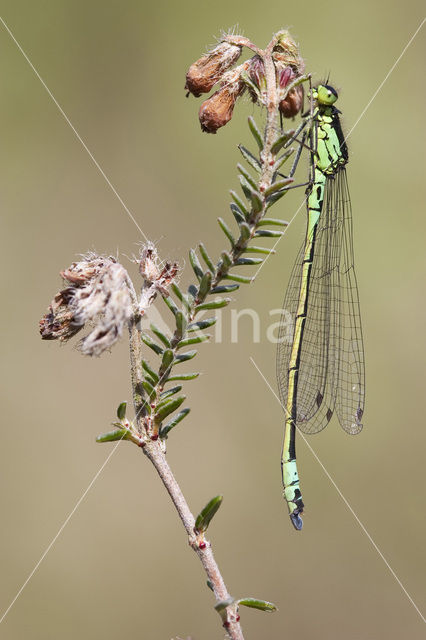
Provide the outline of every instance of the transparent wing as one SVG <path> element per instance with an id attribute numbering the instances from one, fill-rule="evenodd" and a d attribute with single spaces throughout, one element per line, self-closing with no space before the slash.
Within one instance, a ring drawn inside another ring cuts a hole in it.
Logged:
<path id="1" fill-rule="evenodd" d="M 296 424 L 304 433 L 317 433 L 327 425 L 336 409 L 341 426 L 350 433 L 357 433 L 362 427 L 361 420 L 363 409 L 364 387 L 364 364 L 358 295 L 353 263 L 352 225 L 350 204 L 345 171 L 342 167 L 334 178 L 327 181 L 322 213 L 314 237 L 314 258 L 308 288 L 308 312 L 304 330 L 301 350 L 296 405 Z M 302 246 L 294 266 L 284 301 L 277 355 L 277 371 L 278 385 L 282 404 L 286 407 L 289 362 L 292 348 L 293 334 L 300 290 L 304 246 Z"/>

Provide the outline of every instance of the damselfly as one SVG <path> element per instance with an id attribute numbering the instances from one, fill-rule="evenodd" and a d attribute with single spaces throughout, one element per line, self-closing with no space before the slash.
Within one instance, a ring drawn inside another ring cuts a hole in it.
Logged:
<path id="1" fill-rule="evenodd" d="M 333 105 L 338 97 L 334 88 L 325 83 L 311 90 L 311 113 L 299 130 L 308 124 L 311 155 L 311 176 L 307 202 L 308 221 L 305 241 L 294 266 L 284 301 L 277 356 L 277 375 L 281 401 L 286 413 L 282 466 L 284 492 L 293 526 L 300 531 L 302 527 L 303 504 L 296 463 L 295 441 L 296 429 L 308 434 L 316 433 L 324 428 L 335 413 L 344 431 L 354 435 L 362 429 L 365 383 L 363 346 L 357 282 L 354 269 L 351 207 L 346 172 L 348 153 L 340 122 L 338 109 Z"/>

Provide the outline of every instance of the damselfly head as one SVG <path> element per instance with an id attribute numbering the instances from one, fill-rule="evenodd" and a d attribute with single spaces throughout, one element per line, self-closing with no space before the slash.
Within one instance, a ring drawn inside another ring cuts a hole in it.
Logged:
<path id="1" fill-rule="evenodd" d="M 316 88 L 314 95 L 320 105 L 326 106 L 330 106 L 334 104 L 338 98 L 338 95 L 336 91 L 332 86 L 325 84 L 324 85 L 320 84 Z"/>

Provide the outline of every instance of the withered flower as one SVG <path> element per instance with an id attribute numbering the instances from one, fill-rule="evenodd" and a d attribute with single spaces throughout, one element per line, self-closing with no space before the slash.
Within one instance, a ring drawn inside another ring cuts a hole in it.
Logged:
<path id="1" fill-rule="evenodd" d="M 241 96 L 245 87 L 244 83 L 239 78 L 233 82 L 227 82 L 217 91 L 201 105 L 199 112 L 199 119 L 202 131 L 209 133 L 216 133 L 218 129 L 224 126 L 231 120 L 235 104 L 239 96 Z"/>
<path id="2" fill-rule="evenodd" d="M 80 261 L 73 264 L 61 274 L 67 286 L 54 297 L 47 313 L 40 322 L 40 332 L 43 339 L 56 339 L 67 341 L 88 323 L 95 323 L 94 329 L 80 342 L 80 349 L 85 355 L 98 356 L 113 345 L 121 335 L 123 330 L 133 311 L 127 280 L 127 272 L 115 259 L 89 254 Z"/>
<path id="3" fill-rule="evenodd" d="M 277 43 L 274 48 L 272 56 L 275 62 L 282 65 L 282 67 L 290 66 L 294 71 L 296 76 L 299 76 L 303 74 L 305 69 L 305 65 L 303 60 L 300 55 L 298 46 L 287 31 L 283 31 L 278 34 Z"/>
<path id="4" fill-rule="evenodd" d="M 220 81 L 224 73 L 237 61 L 241 54 L 242 47 L 225 41 L 222 41 L 215 47 L 205 55 L 191 65 L 186 76 L 186 80 L 185 89 L 196 97 L 198 97 L 203 93 L 208 93 L 218 81 Z"/>
<path id="5" fill-rule="evenodd" d="M 283 68 L 281 68 L 277 65 L 278 88 L 279 94 L 284 96 L 279 102 L 279 110 L 286 118 L 295 117 L 303 107 L 304 93 L 303 86 L 301 85 L 296 86 L 287 93 L 286 87 L 298 77 L 294 69 L 288 66 Z"/>
<path id="6" fill-rule="evenodd" d="M 156 247 L 152 242 L 149 242 L 142 247 L 139 260 L 139 271 L 144 279 L 139 306 L 140 315 L 144 315 L 149 306 L 153 303 L 158 293 L 162 295 L 168 295 L 168 290 L 172 282 L 176 279 L 178 272 L 178 264 L 167 262 L 161 265 Z"/>

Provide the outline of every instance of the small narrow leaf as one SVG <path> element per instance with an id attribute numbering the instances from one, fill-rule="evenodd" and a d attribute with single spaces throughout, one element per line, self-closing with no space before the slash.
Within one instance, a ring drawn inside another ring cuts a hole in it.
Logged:
<path id="1" fill-rule="evenodd" d="M 261 194 L 257 191 L 253 191 L 251 195 L 251 197 L 253 213 L 256 214 L 262 211 L 263 205 L 263 200 Z"/>
<path id="2" fill-rule="evenodd" d="M 164 377 L 168 370 L 172 365 L 174 358 L 174 354 L 172 350 L 168 349 L 164 351 L 160 368 L 160 379 Z"/>
<path id="3" fill-rule="evenodd" d="M 262 247 L 254 246 L 247 246 L 244 251 L 247 253 L 255 253 L 266 254 L 266 255 L 270 254 L 274 254 L 277 252 L 273 249 L 270 249 Z"/>
<path id="4" fill-rule="evenodd" d="M 241 210 L 239 208 L 235 203 L 231 203 L 230 206 L 232 212 L 237 223 L 238 224 L 242 223 L 240 222 L 245 222 L 245 217 Z"/>
<path id="5" fill-rule="evenodd" d="M 210 337 L 210 335 L 204 334 L 202 335 L 193 337 L 185 339 L 181 341 L 176 345 L 176 349 L 179 349 L 189 345 L 195 344 L 207 341 Z"/>
<path id="6" fill-rule="evenodd" d="M 295 132 L 294 130 L 290 130 L 290 131 L 284 133 L 278 137 L 276 141 L 273 145 L 271 149 L 271 153 L 273 154 L 277 154 L 280 150 L 293 136 Z"/>
<path id="7" fill-rule="evenodd" d="M 270 195 L 267 199 L 267 207 L 265 208 L 268 208 L 283 197 L 292 187 L 288 187 L 281 190 L 277 191 Z"/>
<path id="8" fill-rule="evenodd" d="M 164 403 L 158 411 L 158 406 L 154 417 L 157 424 L 161 423 L 166 417 L 174 411 L 179 408 L 186 398 L 186 396 L 180 396 L 174 399 L 171 399 Z"/>
<path id="9" fill-rule="evenodd" d="M 166 348 L 170 348 L 170 342 L 169 340 L 154 323 L 151 323 L 150 326 L 151 331 L 153 332 L 166 347 Z"/>
<path id="10" fill-rule="evenodd" d="M 196 353 L 197 355 L 197 350 L 192 350 L 185 353 L 176 355 L 173 364 L 178 364 L 182 362 L 185 362 L 195 357 Z"/>
<path id="11" fill-rule="evenodd" d="M 193 332 L 199 330 L 203 330 L 212 326 L 216 323 L 217 319 L 214 317 L 206 319 L 195 322 L 194 322 L 188 325 L 187 331 L 188 333 Z"/>
<path id="12" fill-rule="evenodd" d="M 235 247 L 235 240 L 230 229 L 223 219 L 219 217 L 218 222 L 221 228 L 228 239 L 230 241 L 231 247 Z"/>
<path id="13" fill-rule="evenodd" d="M 286 160 L 294 153 L 294 149 L 290 148 L 278 158 L 275 162 L 273 166 L 273 171 L 274 173 L 279 170 Z"/>
<path id="14" fill-rule="evenodd" d="M 252 282 L 253 278 L 248 277 L 229 273 L 223 276 L 224 279 L 234 280 L 233 281 L 245 284 L 249 284 Z"/>
<path id="15" fill-rule="evenodd" d="M 163 299 L 166 304 L 175 316 L 178 311 L 178 307 L 170 296 L 163 296 Z"/>
<path id="16" fill-rule="evenodd" d="M 198 294 L 197 296 L 200 301 L 204 300 L 210 291 L 211 287 L 212 279 L 212 273 L 208 270 L 203 276 L 200 283 Z"/>
<path id="17" fill-rule="evenodd" d="M 96 442 L 108 442 L 126 439 L 129 432 L 127 429 L 121 429 L 119 428 L 112 431 L 103 434 L 96 437 Z"/>
<path id="18" fill-rule="evenodd" d="M 260 229 L 255 232 L 255 237 L 280 237 L 282 236 L 284 232 L 280 231 L 275 231 L 263 229 Z"/>
<path id="19" fill-rule="evenodd" d="M 181 311 L 177 311 L 176 316 L 176 320 L 177 336 L 178 338 L 184 335 L 186 331 L 187 325 L 187 321 L 186 317 Z"/>
<path id="20" fill-rule="evenodd" d="M 194 308 L 197 313 L 200 311 L 204 310 L 208 310 L 222 308 L 226 306 L 231 302 L 231 298 L 223 298 L 225 299 L 221 299 L 214 301 L 208 302 L 198 305 Z"/>
<path id="21" fill-rule="evenodd" d="M 235 203 L 242 212 L 245 217 L 247 217 L 249 213 L 248 209 L 247 208 L 244 203 L 235 191 L 231 190 L 230 194 Z"/>
<path id="22" fill-rule="evenodd" d="M 200 375 L 197 371 L 197 373 L 187 373 L 179 375 L 174 375 L 169 377 L 168 379 L 169 383 L 171 381 L 187 381 L 192 380 L 198 377 Z"/>
<path id="23" fill-rule="evenodd" d="M 210 294 L 218 294 L 227 293 L 235 291 L 239 288 L 239 284 L 231 284 L 227 285 L 220 285 L 214 288 L 210 291 Z"/>
<path id="24" fill-rule="evenodd" d="M 247 148 L 242 145 L 238 145 L 238 147 L 240 151 L 244 158 L 253 169 L 260 173 L 261 171 L 261 165 L 259 161 Z"/>
<path id="25" fill-rule="evenodd" d="M 176 386 L 171 388 L 161 393 L 160 396 L 161 401 L 162 401 L 177 393 L 182 390 L 182 385 L 178 385 Z"/>
<path id="26" fill-rule="evenodd" d="M 149 365 L 147 361 L 143 360 L 142 361 L 142 366 L 146 373 L 153 379 L 156 385 L 158 383 L 159 377 Z"/>
<path id="27" fill-rule="evenodd" d="M 161 347 L 150 338 L 150 336 L 144 333 L 141 333 L 141 337 L 142 341 L 156 353 L 159 355 L 163 353 L 163 348 Z"/>
<path id="28" fill-rule="evenodd" d="M 176 283 L 172 283 L 171 286 L 172 289 L 175 294 L 182 303 L 187 310 L 190 310 L 190 304 L 186 296 L 180 289 Z"/>
<path id="29" fill-rule="evenodd" d="M 257 265 L 263 262 L 263 258 L 240 258 L 236 260 L 234 264 L 237 266 L 242 265 Z"/>
<path id="30" fill-rule="evenodd" d="M 294 178 L 283 178 L 285 179 L 278 180 L 272 184 L 265 190 L 264 195 L 265 199 L 271 195 L 277 191 L 278 191 L 284 188 L 288 185 L 294 182 Z"/>
<path id="31" fill-rule="evenodd" d="M 222 264 L 225 268 L 229 268 L 232 264 L 232 260 L 230 256 L 227 252 L 222 252 L 221 254 L 221 258 Z"/>
<path id="32" fill-rule="evenodd" d="M 198 288 L 193 284 L 192 284 L 188 286 L 188 298 L 191 304 L 192 304 L 198 292 Z"/>
<path id="33" fill-rule="evenodd" d="M 213 583 L 209 580 L 207 580 L 206 583 L 209 589 L 214 592 L 214 588 Z"/>
<path id="34" fill-rule="evenodd" d="M 244 194 L 248 201 L 252 200 L 251 199 L 251 195 L 253 190 L 253 186 L 248 182 L 242 174 L 239 174 L 238 176 L 240 184 L 241 187 Z"/>
<path id="35" fill-rule="evenodd" d="M 212 519 L 217 512 L 223 500 L 223 496 L 219 495 L 210 500 L 205 507 L 204 507 L 196 518 L 195 527 L 196 530 L 201 533 L 206 531 Z"/>
<path id="36" fill-rule="evenodd" d="M 250 239 L 251 235 L 251 231 L 249 225 L 246 223 L 241 223 L 239 226 L 240 230 L 241 238 L 243 242 L 247 242 Z"/>
<path id="37" fill-rule="evenodd" d="M 287 221 L 279 219 L 267 218 L 263 218 L 258 222 L 258 226 L 267 226 L 265 225 L 278 226 L 287 227 L 289 223 Z"/>
<path id="38" fill-rule="evenodd" d="M 126 414 L 127 402 L 121 402 L 117 409 L 117 417 L 119 420 L 123 420 L 125 418 Z"/>
<path id="39" fill-rule="evenodd" d="M 244 177 L 247 181 L 250 186 L 253 190 L 257 190 L 258 186 L 257 182 L 250 174 L 241 164 L 237 164 L 237 168 L 238 170 Z"/>
<path id="40" fill-rule="evenodd" d="M 142 380 L 142 385 L 148 396 L 150 401 L 156 396 L 156 392 L 154 388 L 151 384 L 147 379 Z"/>
<path id="41" fill-rule="evenodd" d="M 277 607 L 273 603 L 253 598 L 244 598 L 242 599 L 238 599 L 237 602 L 238 605 L 242 605 L 247 607 L 254 608 L 267 612 L 272 612 L 277 610 Z"/>
<path id="42" fill-rule="evenodd" d="M 196 276 L 200 281 L 203 276 L 203 270 L 196 254 L 194 250 L 190 248 L 189 255 L 191 265 Z"/>
<path id="43" fill-rule="evenodd" d="M 200 252 L 209 270 L 214 274 L 215 272 L 215 267 L 211 259 L 208 254 L 206 249 L 203 243 L 200 243 L 199 246 Z"/>
<path id="44" fill-rule="evenodd" d="M 167 423 L 160 428 L 160 438 L 164 438 L 167 437 L 168 433 L 187 416 L 190 411 L 190 408 L 186 408 L 182 410 Z"/>
<path id="45" fill-rule="evenodd" d="M 264 145 L 263 141 L 262 136 L 257 126 L 255 121 L 252 116 L 248 116 L 248 124 L 251 132 L 258 146 L 260 151 L 262 151 Z"/>

